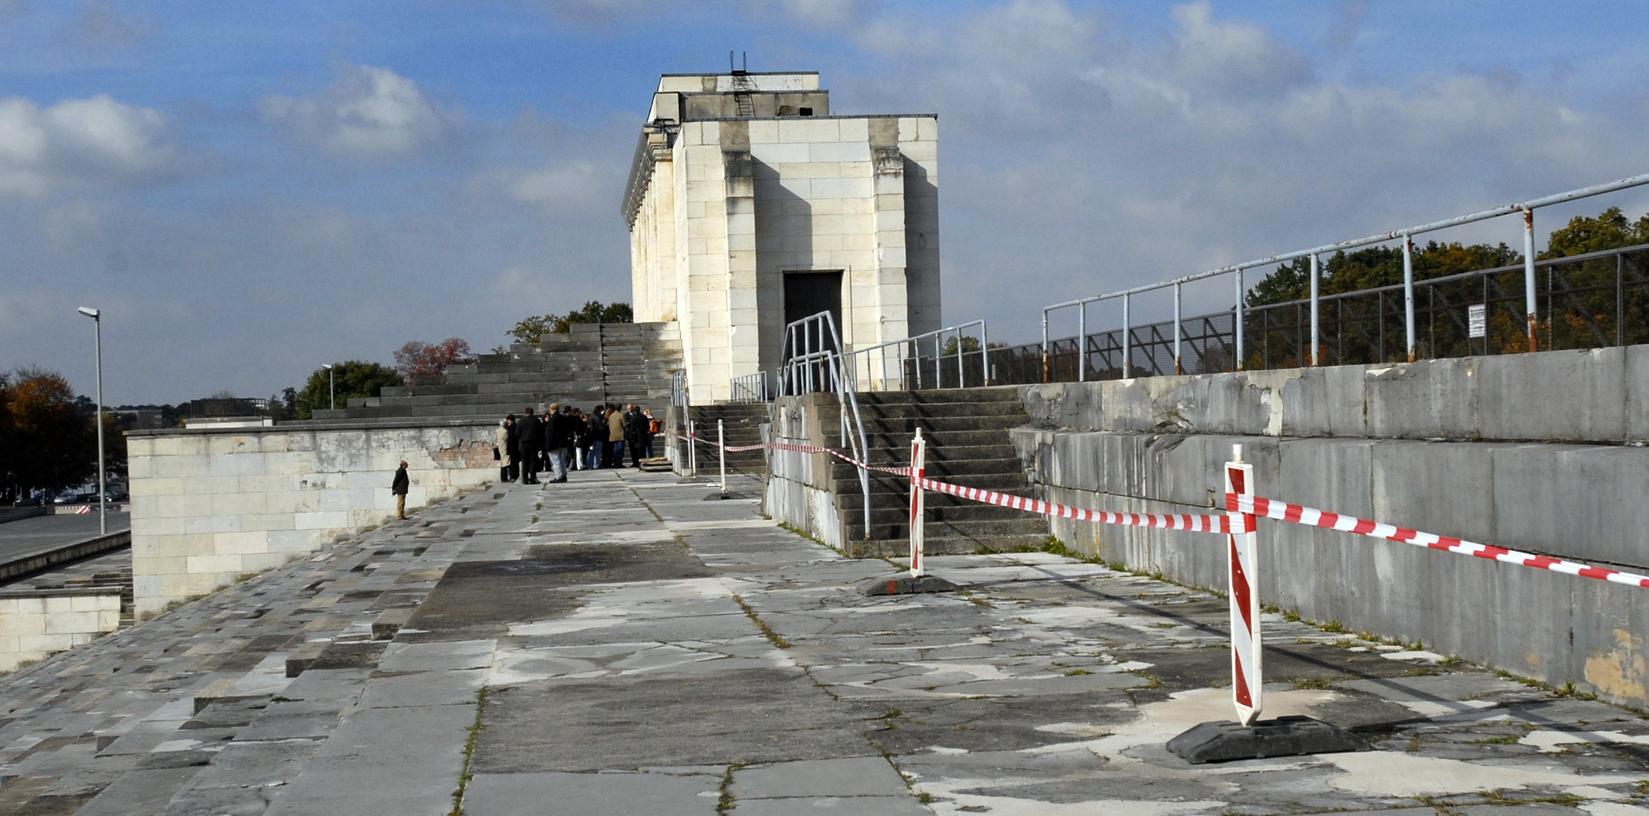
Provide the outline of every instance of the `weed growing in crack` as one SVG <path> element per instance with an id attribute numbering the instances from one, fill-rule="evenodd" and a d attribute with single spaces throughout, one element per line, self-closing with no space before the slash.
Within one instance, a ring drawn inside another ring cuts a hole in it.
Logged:
<path id="1" fill-rule="evenodd" d="M 773 630 L 761 619 L 753 608 L 739 594 L 733 594 L 732 598 L 735 602 L 768 640 L 778 649 L 790 649 L 792 644 Z"/>

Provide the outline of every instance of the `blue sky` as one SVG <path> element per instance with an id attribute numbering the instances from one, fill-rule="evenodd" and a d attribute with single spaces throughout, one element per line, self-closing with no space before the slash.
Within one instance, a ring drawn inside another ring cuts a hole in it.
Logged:
<path id="1" fill-rule="evenodd" d="M 79 0 L 0 0 L 0 369 L 44 365 L 91 391 L 90 326 L 73 312 L 82 303 L 104 307 L 109 402 L 174 402 L 221 391 L 268 396 L 332 359 L 388 360 L 402 342 L 459 336 L 486 350 L 521 316 L 628 297 L 628 243 L 618 204 L 637 127 L 659 73 L 725 69 L 728 50 L 748 51 L 752 70 L 819 70 L 839 113 L 936 112 L 941 116 L 941 245 L 946 320 L 990 319 L 993 338 L 1031 339 L 1039 305 L 1648 171 L 1648 5 L 1632 2 L 1202 2 L 709 0 L 672 4 L 627 0 L 576 0 L 222 3 Z M 1649 208 L 1649 194 L 1627 193 L 1542 215 L 1542 226 L 1618 203 L 1637 215 Z M 1518 240 L 1511 221 L 1457 232 L 1458 240 Z M 1226 287 L 1190 295 L 1213 304 Z"/>

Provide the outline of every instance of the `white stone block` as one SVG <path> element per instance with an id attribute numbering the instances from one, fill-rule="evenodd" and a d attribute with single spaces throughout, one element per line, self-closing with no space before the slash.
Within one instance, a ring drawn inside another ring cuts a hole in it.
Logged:
<path id="1" fill-rule="evenodd" d="M 814 162 L 869 162 L 871 157 L 869 144 L 863 141 L 813 142 L 807 145 L 808 159 Z"/>
<path id="2" fill-rule="evenodd" d="M 868 143 L 868 120 L 863 118 L 855 118 L 851 119 L 836 119 L 839 131 L 839 140 L 843 142 L 855 142 Z"/>
<path id="3" fill-rule="evenodd" d="M 873 194 L 873 186 L 870 178 L 860 178 L 842 179 L 815 179 L 811 181 L 811 196 L 821 198 L 867 198 Z"/>
<path id="4" fill-rule="evenodd" d="M 768 166 L 765 171 L 781 175 L 785 172 L 777 166 L 807 163 L 810 159 L 810 145 L 804 142 L 790 143 L 769 142 L 756 144 L 753 140 L 751 147 L 751 155 L 754 160 Z"/>
<path id="5" fill-rule="evenodd" d="M 778 125 L 777 121 L 749 121 L 748 126 L 748 135 L 753 153 L 758 144 L 777 142 L 779 138 Z"/>

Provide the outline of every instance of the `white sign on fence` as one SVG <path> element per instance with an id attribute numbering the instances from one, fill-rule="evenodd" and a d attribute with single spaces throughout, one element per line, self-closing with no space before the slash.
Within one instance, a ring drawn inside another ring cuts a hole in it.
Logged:
<path id="1" fill-rule="evenodd" d="M 1486 337 L 1486 306 L 1482 304 L 1468 305 L 1469 338 L 1473 339 Z"/>

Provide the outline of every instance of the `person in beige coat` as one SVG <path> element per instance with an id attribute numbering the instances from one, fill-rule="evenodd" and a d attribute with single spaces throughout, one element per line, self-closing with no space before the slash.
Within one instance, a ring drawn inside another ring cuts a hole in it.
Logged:
<path id="1" fill-rule="evenodd" d="M 605 419 L 608 425 L 608 438 L 604 458 L 604 467 L 621 467 L 624 447 L 624 420 L 623 415 L 616 405 L 608 404 L 606 408 L 607 412 Z"/>

